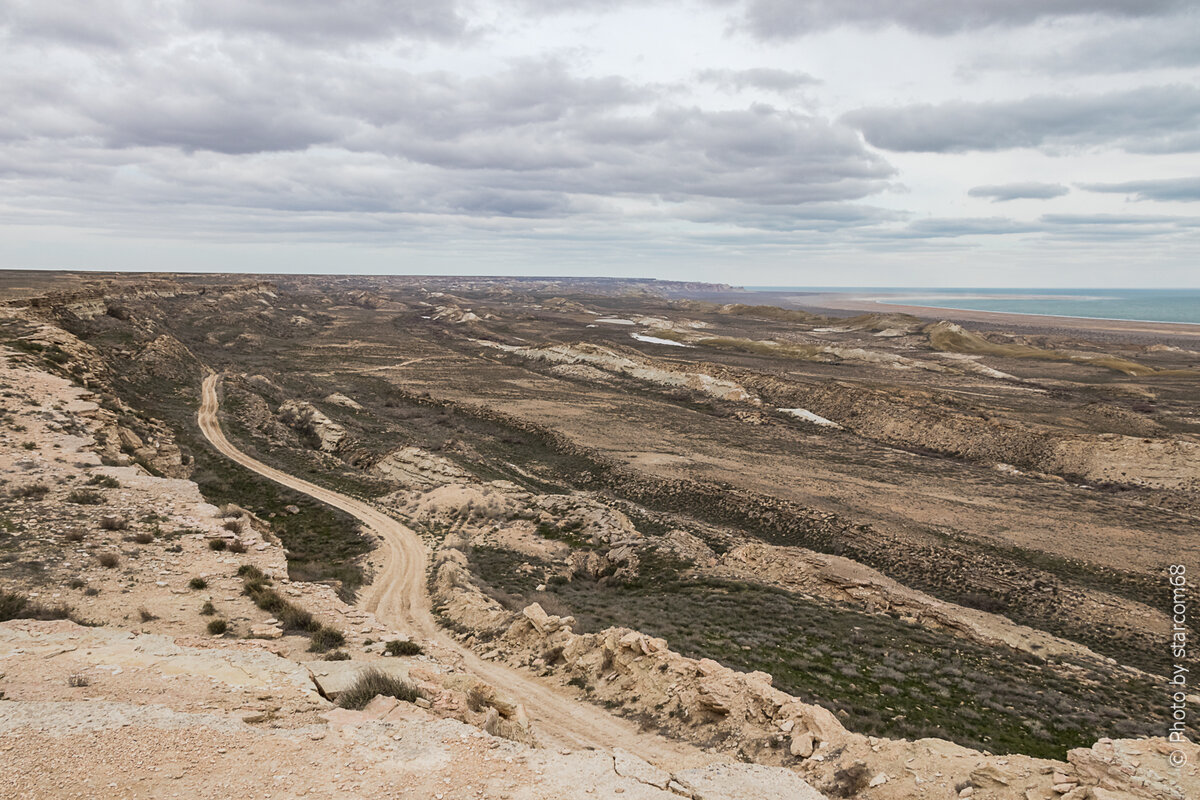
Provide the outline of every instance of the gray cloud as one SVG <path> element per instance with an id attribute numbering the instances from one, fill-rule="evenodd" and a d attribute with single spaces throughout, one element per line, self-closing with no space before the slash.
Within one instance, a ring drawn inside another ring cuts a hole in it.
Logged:
<path id="1" fill-rule="evenodd" d="M 1192 152 L 1200 148 L 1200 88 L 1189 85 L 1170 85 L 1091 95 L 1036 96 L 1014 101 L 978 102 L 955 101 L 936 105 L 916 105 L 894 108 L 865 108 L 846 114 L 842 120 L 860 129 L 869 143 L 884 150 L 916 152 L 961 152 L 998 150 L 1025 147 L 1110 145 L 1134 152 Z"/>
<path id="2" fill-rule="evenodd" d="M 231 36 L 269 36 L 293 45 L 337 45 L 394 39 L 454 41 L 470 35 L 469 27 L 455 0 L 355 0 L 339 3 L 322 0 L 294 0 L 285 4 L 263 0 L 56 0 L 52 3 L 41 0 L 9 0 L 0 7 L 0 26 L 14 39 L 43 42 L 48 44 L 117 49 L 198 32 L 214 32 Z"/>
<path id="3" fill-rule="evenodd" d="M 1114 183 L 1089 183 L 1079 184 L 1079 188 L 1092 192 L 1126 194 L 1138 200 L 1169 201 L 1200 201 L 1200 176 L 1169 179 L 1155 179 Z"/>
<path id="4" fill-rule="evenodd" d="M 988 218 L 935 218 L 915 221 L 901 231 L 900 236 L 907 238 L 952 238 L 966 236 L 995 235 L 1009 235 L 1042 231 L 1042 226 L 1032 223 L 1027 223 L 999 217 Z"/>
<path id="5" fill-rule="evenodd" d="M 1018 199 L 1051 199 L 1065 195 L 1070 192 L 1068 187 L 1058 184 L 1053 184 L 1034 182 L 1019 182 L 1015 183 L 996 185 L 982 185 L 971 188 L 967 193 L 971 197 L 989 198 L 994 202 L 1003 202 Z"/>
<path id="6" fill-rule="evenodd" d="M 671 105 L 661 88 L 642 86 L 617 76 L 580 76 L 557 59 L 524 60 L 479 76 L 408 70 L 334 49 L 294 50 L 277 41 L 236 37 L 154 46 L 89 59 L 90 69 L 79 71 L 75 60 L 51 64 L 44 74 L 22 71 L 20 56 L 0 54 L 0 102 L 9 109 L 0 126 L 0 175 L 10 176 L 7 189 L 50 208 L 83 210 L 88 204 L 104 206 L 103 214 L 121 217 L 114 197 L 134 209 L 181 206 L 347 216 L 354 214 L 555 219 L 564 217 L 620 219 L 623 200 L 658 204 L 668 216 L 706 201 L 721 206 L 733 224 L 803 227 L 805 218 L 825 227 L 860 224 L 856 219 L 837 220 L 828 208 L 885 190 L 895 170 L 880 156 L 869 151 L 853 129 L 821 117 L 761 106 L 729 111 Z M 750 79 L 783 83 L 785 76 L 766 70 Z M 95 192 L 79 184 L 82 175 Z"/>
<path id="7" fill-rule="evenodd" d="M 974 218 L 933 218 L 914 221 L 900 229 L 871 231 L 868 235 L 874 238 L 889 239 L 953 239 L 965 237 L 1035 234 L 1051 239 L 1063 239 L 1072 241 L 1134 239 L 1177 235 L 1183 231 L 1196 228 L 1200 223 L 1196 218 L 1174 216 L 1099 214 L 1046 214 L 1033 221 L 1023 221 L 1002 217 Z"/>
<path id="8" fill-rule="evenodd" d="M 1164 215 L 1091 214 L 1090 214 L 1049 214 L 1041 216 L 1041 220 L 1051 225 L 1081 226 L 1124 226 L 1157 225 L 1167 224 L 1172 225 L 1187 222 L 1187 218 Z"/>
<path id="9" fill-rule="evenodd" d="M 1200 48 L 1196 44 L 1200 39 L 1200 10 L 1193 5 L 1187 12 L 1163 17 L 1130 21 L 1113 30 L 1086 37 L 1081 41 L 1061 49 L 1056 48 L 1037 57 L 1033 65 L 1042 70 L 1072 74 L 1098 74 L 1192 67 L 1200 64 Z M 1008 55 L 993 55 L 986 60 L 1007 68 L 1032 66 L 1028 63 L 1018 64 Z"/>
<path id="10" fill-rule="evenodd" d="M 119 48 L 148 38 L 161 37 L 176 21 L 176 4 L 167 0 L 58 0 L 52 3 L 41 0 L 8 0 L 0 6 L 0 29 L 11 41 L 26 41 L 84 47 Z"/>
<path id="11" fill-rule="evenodd" d="M 457 39 L 467 32 L 467 20 L 457 11 L 455 0 L 354 0 L 350 2 L 330 2 L 326 0 L 292 0 L 282 3 L 271 0 L 205 0 L 187 5 L 186 18 L 194 27 L 233 32 L 251 32 L 269 34 L 292 42 L 367 41 L 397 37 L 421 39 Z"/>
<path id="12" fill-rule="evenodd" d="M 735 24 L 761 39 L 791 38 L 843 25 L 877 28 L 894 25 L 927 34 L 946 35 L 965 30 L 996 26 L 1011 27 L 1025 25 L 1047 18 L 1098 15 L 1126 18 L 1158 16 L 1188 6 L 1187 0 L 853 0 L 709 0 L 719 5 L 728 5 L 736 1 Z"/>
<path id="13" fill-rule="evenodd" d="M 697 79 L 712 84 L 729 91 L 737 91 L 753 88 L 788 94 L 804 87 L 818 85 L 822 82 L 807 73 L 780 69 L 764 68 L 754 68 L 741 70 L 721 69 L 708 69 L 697 73 Z"/>

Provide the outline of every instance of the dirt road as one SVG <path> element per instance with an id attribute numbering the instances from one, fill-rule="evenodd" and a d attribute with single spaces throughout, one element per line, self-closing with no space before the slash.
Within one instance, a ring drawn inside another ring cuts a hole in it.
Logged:
<path id="1" fill-rule="evenodd" d="M 242 466 L 287 487 L 310 496 L 354 516 L 383 539 L 379 553 L 384 564 L 371 585 L 362 591 L 359 604 L 386 624 L 428 640 L 458 657 L 466 669 L 525 704 L 539 742 L 546 747 L 595 748 L 610 750 L 615 747 L 624 748 L 665 769 L 675 771 L 718 760 L 694 747 L 639 731 L 635 725 L 567 695 L 562 691 L 513 668 L 485 661 L 442 631 L 433 619 L 425 586 L 428 553 L 417 533 L 368 504 L 321 487 L 268 466 L 238 450 L 225 438 L 218 419 L 219 401 L 217 391 L 220 375 L 210 375 L 204 380 L 198 423 L 203 434 L 219 452 Z"/>

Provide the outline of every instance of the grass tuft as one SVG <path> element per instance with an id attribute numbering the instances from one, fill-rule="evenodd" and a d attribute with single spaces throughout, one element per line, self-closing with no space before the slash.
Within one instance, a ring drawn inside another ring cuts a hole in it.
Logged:
<path id="1" fill-rule="evenodd" d="M 353 685 L 338 696 L 337 704 L 343 708 L 361 710 L 375 697 L 380 695 L 393 697 L 406 702 L 413 702 L 420 696 L 417 688 L 407 681 L 390 675 L 373 668 L 369 668 L 360 673 Z"/>

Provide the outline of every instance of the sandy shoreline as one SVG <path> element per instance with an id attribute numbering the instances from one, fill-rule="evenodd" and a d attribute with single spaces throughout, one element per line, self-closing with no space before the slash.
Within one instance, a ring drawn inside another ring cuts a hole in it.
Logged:
<path id="1" fill-rule="evenodd" d="M 987 324 L 1008 328 L 1013 327 L 1042 330 L 1129 334 L 1158 337 L 1200 339 L 1200 324 L 1103 319 L 999 312 L 887 303 L 864 299 L 860 295 L 845 293 L 806 294 L 779 292 L 768 294 L 781 301 L 786 299 L 788 305 L 836 314 L 840 312 L 873 313 L 904 313 L 927 319 Z"/>

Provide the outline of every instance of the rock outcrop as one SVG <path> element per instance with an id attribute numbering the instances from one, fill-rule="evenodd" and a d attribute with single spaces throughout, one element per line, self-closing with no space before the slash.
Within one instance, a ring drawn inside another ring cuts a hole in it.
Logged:
<path id="1" fill-rule="evenodd" d="M 335 453 L 347 436 L 347 431 L 343 426 L 335 422 L 310 403 L 294 400 L 288 400 L 279 407 L 278 414 L 280 421 L 311 439 L 316 448 L 328 453 Z"/>

